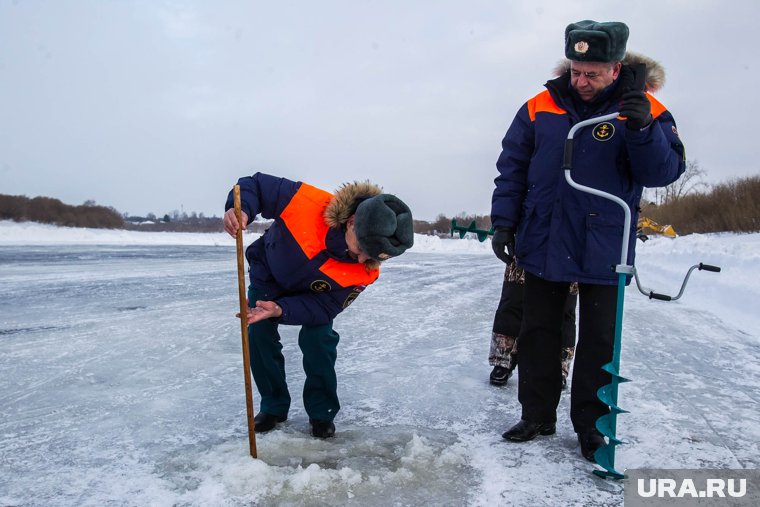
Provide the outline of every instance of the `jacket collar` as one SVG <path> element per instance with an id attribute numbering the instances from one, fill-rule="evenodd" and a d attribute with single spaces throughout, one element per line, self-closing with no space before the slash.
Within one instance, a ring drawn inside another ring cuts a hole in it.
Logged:
<path id="1" fill-rule="evenodd" d="M 573 116 L 581 120 L 586 119 L 598 113 L 605 112 L 620 95 L 618 87 L 619 78 L 608 86 L 595 98 L 589 102 L 584 102 L 570 84 L 570 72 L 568 69 L 564 74 L 554 79 L 547 81 L 545 85 L 555 102 Z"/>
<path id="2" fill-rule="evenodd" d="M 352 263 L 357 263 L 358 261 L 350 256 L 348 250 L 348 246 L 345 239 L 345 229 L 342 227 L 331 227 L 328 230 L 325 240 L 325 248 L 329 257 L 341 262 Z"/>

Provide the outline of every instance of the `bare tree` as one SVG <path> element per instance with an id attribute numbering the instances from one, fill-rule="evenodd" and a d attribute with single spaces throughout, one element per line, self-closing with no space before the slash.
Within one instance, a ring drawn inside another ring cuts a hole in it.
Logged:
<path id="1" fill-rule="evenodd" d="M 657 188 L 646 188 L 644 195 L 644 199 L 657 205 L 660 205 L 676 201 L 685 196 L 707 187 L 707 183 L 703 179 L 706 173 L 697 160 L 687 161 L 685 171 L 678 180 L 665 187 Z"/>

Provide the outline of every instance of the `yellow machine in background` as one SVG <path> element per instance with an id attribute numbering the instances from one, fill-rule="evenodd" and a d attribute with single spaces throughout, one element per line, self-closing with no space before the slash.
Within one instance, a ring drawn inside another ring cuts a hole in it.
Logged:
<path id="1" fill-rule="evenodd" d="M 646 217 L 639 217 L 637 224 L 637 234 L 638 238 L 645 242 L 648 238 L 648 235 L 655 234 L 660 234 L 674 239 L 677 235 L 675 231 L 671 225 L 661 225 Z"/>

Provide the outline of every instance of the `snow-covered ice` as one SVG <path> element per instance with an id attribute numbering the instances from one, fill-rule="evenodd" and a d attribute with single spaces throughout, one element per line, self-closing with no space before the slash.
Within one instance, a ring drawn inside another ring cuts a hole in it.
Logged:
<path id="1" fill-rule="evenodd" d="M 410 252 L 385 264 L 382 275 L 334 324 L 341 337 L 337 367 L 342 409 L 336 420 L 337 437 L 326 441 L 311 438 L 299 394 L 303 380 L 295 328 L 281 327 L 293 402 L 289 420 L 273 432 L 257 435 L 259 460 L 250 459 L 248 449 L 237 297 L 234 239 L 222 234 L 187 234 L 70 229 L 27 223 L 0 222 L 0 505 L 622 505 L 623 483 L 599 479 L 590 473 L 594 466 L 582 459 L 569 420 L 568 394 L 562 395 L 557 434 L 520 445 L 502 441 L 500 434 L 519 417 L 515 377 L 504 388 L 489 386 L 487 356 L 493 312 L 498 299 L 504 266 L 490 253 L 490 242 L 417 236 Z M 658 292 L 675 294 L 688 267 L 698 262 L 722 266 L 722 273 L 694 272 L 682 300 L 670 303 L 648 300 L 631 285 L 626 292 L 621 373 L 634 381 L 621 386 L 620 404 L 632 413 L 618 417 L 618 435 L 629 444 L 617 448 L 617 468 L 758 468 L 760 464 L 760 297 L 760 234 L 712 234 L 653 239 L 637 246 L 637 266 L 644 285 Z"/>

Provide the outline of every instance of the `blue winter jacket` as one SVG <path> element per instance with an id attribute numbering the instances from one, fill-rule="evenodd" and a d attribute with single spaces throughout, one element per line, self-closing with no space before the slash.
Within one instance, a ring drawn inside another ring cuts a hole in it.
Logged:
<path id="1" fill-rule="evenodd" d="M 619 97 L 622 92 L 615 82 L 602 93 L 601 99 L 587 105 L 572 95 L 568 72 L 544 85 L 548 88 L 531 99 L 521 107 L 502 141 L 502 151 L 497 163 L 499 175 L 495 180 L 491 215 L 493 227 L 516 228 L 516 255 L 520 268 L 549 281 L 577 281 L 583 283 L 612 285 L 618 282 L 614 266 L 620 263 L 623 233 L 629 237 L 628 264 L 633 265 L 638 211 L 643 188 L 665 186 L 676 180 L 685 170 L 684 148 L 678 136 L 674 119 L 664 106 L 647 92 L 652 107 L 653 123 L 640 131 L 629 130 L 621 117 L 597 126 L 584 127 L 574 135 L 572 177 L 577 182 L 618 196 L 628 204 L 632 213 L 631 229 L 624 232 L 624 210 L 612 201 L 574 189 L 566 181 L 562 168 L 563 146 L 571 126 L 589 117 L 602 116 L 619 110 Z"/>
<path id="2" fill-rule="evenodd" d="M 369 269 L 349 256 L 344 225 L 337 219 L 330 220 L 325 218 L 328 207 L 334 212 L 328 216 L 348 218 L 351 213 L 346 207 L 352 205 L 356 196 L 351 193 L 355 184 L 344 185 L 339 191 L 342 198 L 338 200 L 330 193 L 307 184 L 256 172 L 253 176 L 239 179 L 241 194 L 241 209 L 249 216 L 249 224 L 258 214 L 274 221 L 265 233 L 247 248 L 246 255 L 250 268 L 250 281 L 262 300 L 276 301 L 283 311 L 279 323 L 298 325 L 325 325 L 356 299 L 361 292 L 379 276 L 379 269 Z M 233 192 L 229 194 L 225 210 L 234 207 Z"/>

